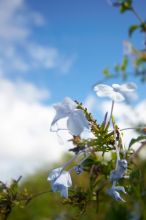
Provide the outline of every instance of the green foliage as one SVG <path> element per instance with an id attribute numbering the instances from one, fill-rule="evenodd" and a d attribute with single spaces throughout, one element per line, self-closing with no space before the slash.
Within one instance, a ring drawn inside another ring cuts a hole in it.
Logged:
<path id="1" fill-rule="evenodd" d="M 129 150 L 132 146 L 132 145 L 143 140 L 146 140 L 146 135 L 140 135 L 139 137 L 135 139 L 136 138 L 131 139 L 131 140 L 129 144 Z"/>
<path id="2" fill-rule="evenodd" d="M 105 68 L 103 71 L 103 75 L 106 77 L 111 77 L 111 74 L 108 68 Z"/>
<path id="3" fill-rule="evenodd" d="M 87 189 L 87 175 L 86 177 L 87 171 L 84 175 L 78 176 L 74 175 L 74 184 L 77 185 L 81 184 L 81 185 L 70 190 L 70 196 L 68 200 L 62 200 L 58 194 L 50 193 L 45 193 L 39 196 L 34 199 L 26 206 L 22 209 L 15 207 L 12 212 L 9 216 L 9 220 L 14 220 L 18 219 L 25 220 L 30 220 L 34 219 L 37 220 L 48 219 L 55 220 L 58 218 L 65 220 L 89 220 L 87 219 L 96 220 L 94 219 L 107 220 L 128 219 L 132 218 L 133 212 L 135 212 L 135 216 L 139 211 L 141 219 L 146 219 L 146 167 L 146 162 L 142 163 L 138 158 L 135 161 L 130 163 L 130 166 L 133 171 L 130 172 L 130 177 L 128 180 L 124 180 L 127 186 L 126 191 L 128 192 L 128 196 L 126 196 L 126 203 L 119 203 L 111 199 L 106 195 L 106 191 L 104 189 L 107 185 L 107 181 L 105 181 L 97 184 L 96 193 L 91 194 L 90 188 Z M 49 190 L 49 185 L 46 180 L 47 172 L 40 171 L 33 176 L 26 179 L 21 186 L 21 188 L 29 188 L 29 190 L 33 191 L 33 194 L 37 194 L 43 190 Z M 102 176 L 98 170 L 97 180 L 101 180 Z"/>
<path id="4" fill-rule="evenodd" d="M 96 151 L 101 151 L 104 155 L 104 153 L 114 149 L 114 137 L 113 132 L 110 132 L 109 134 L 108 127 L 109 129 L 109 125 L 108 123 L 107 125 L 105 120 L 100 124 L 102 125 L 97 124 L 97 123 L 95 119 L 93 119 L 92 115 L 88 112 L 86 108 L 83 107 L 82 103 L 78 103 L 77 101 L 78 105 L 78 108 L 83 110 L 87 118 L 91 125 L 91 130 L 95 137 L 94 139 L 84 140 L 83 139 L 81 140 L 78 136 L 78 139 L 77 140 L 75 136 L 73 142 L 73 143 L 77 145 L 77 147 L 79 146 L 83 146 L 87 145 L 88 146 L 92 146 L 95 150 Z"/>
<path id="5" fill-rule="evenodd" d="M 135 24 L 130 26 L 128 32 L 130 38 L 134 32 L 140 28 L 140 25 Z"/>
<path id="6" fill-rule="evenodd" d="M 121 2 L 120 7 L 120 12 L 123 13 L 127 11 L 128 9 L 128 11 L 132 9 L 132 5 L 133 1 L 131 0 L 125 0 Z"/>
<path id="7" fill-rule="evenodd" d="M 11 212 L 13 208 L 13 207 L 17 206 L 21 208 L 23 208 L 29 201 L 31 197 L 30 193 L 28 192 L 26 188 L 23 191 L 19 192 L 19 189 L 18 184 L 21 178 L 20 176 L 18 179 L 19 180 L 13 180 L 11 184 L 8 186 L 2 182 L 0 182 L 0 214 L 2 218 L 2 219 L 6 219 Z"/>
<path id="8" fill-rule="evenodd" d="M 124 80 L 128 80 L 126 79 L 132 74 L 140 79 L 141 82 L 146 82 L 146 53 L 145 49 L 144 50 L 139 49 L 135 49 L 133 46 L 131 53 L 129 50 L 129 55 L 123 57 L 122 62 L 121 64 L 116 64 L 114 70 L 112 74 L 106 68 L 103 72 L 104 80 L 110 78 L 115 78 L 120 77 Z M 132 0 L 118 0 L 113 2 L 113 6 L 119 8 L 120 12 L 123 13 L 127 12 L 128 11 L 132 13 L 137 19 L 139 23 L 140 24 L 132 24 L 128 29 L 128 33 L 129 37 L 132 37 L 134 32 L 137 30 L 141 31 L 140 32 L 145 34 L 146 32 L 146 24 L 145 20 L 141 17 L 134 7 L 133 2 Z M 129 60 L 132 58 L 133 64 L 132 69 L 134 69 L 130 73 L 127 67 L 128 67 Z M 146 44 L 146 41 L 144 38 L 144 49 Z"/>

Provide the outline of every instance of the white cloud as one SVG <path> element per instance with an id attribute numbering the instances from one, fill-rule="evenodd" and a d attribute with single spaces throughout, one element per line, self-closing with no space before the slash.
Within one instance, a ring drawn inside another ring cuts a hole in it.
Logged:
<path id="1" fill-rule="evenodd" d="M 34 86 L 34 85 L 23 82 L 19 82 L 13 83 L 3 78 L 0 78 L 0 179 L 5 180 L 27 174 L 40 167 L 47 163 L 51 162 L 60 158 L 64 150 L 68 148 L 65 144 L 61 146 L 57 138 L 56 134 L 49 131 L 51 121 L 54 115 L 54 111 L 51 107 L 43 105 L 41 101 L 44 99 L 49 97 L 48 91 L 42 90 Z M 66 133 L 63 137 L 67 139 L 71 137 Z"/>
<path id="2" fill-rule="evenodd" d="M 1 38 L 6 41 L 7 40 L 11 41 L 15 40 L 19 41 L 23 39 L 23 40 L 27 38 L 31 33 L 31 29 L 30 26 L 34 24 L 38 26 L 41 26 L 45 24 L 45 22 L 43 16 L 39 13 L 34 11 L 30 11 L 27 7 L 25 1 L 26 0 L 11 0 L 11 2 L 8 0 L 1 0 L 0 3 L 0 38 Z"/>
<path id="3" fill-rule="evenodd" d="M 84 103 L 85 107 L 87 108 L 89 112 L 92 112 L 96 107 L 98 102 L 96 97 L 95 99 L 95 96 L 94 96 L 90 94 L 91 95 L 88 95 Z"/>
<path id="4" fill-rule="evenodd" d="M 45 46 L 35 44 L 31 44 L 27 46 L 28 57 L 29 55 L 31 62 L 31 64 L 30 62 L 31 67 L 36 68 L 40 67 L 48 69 L 58 68 L 62 73 L 65 73 L 69 71 L 74 62 L 74 58 L 70 57 L 67 57 L 61 54 L 59 50 L 56 48 Z"/>
<path id="5" fill-rule="evenodd" d="M 27 37 L 29 33 L 29 29 L 24 25 L 22 27 L 22 21 L 20 25 L 20 21 L 22 17 L 21 12 L 24 6 L 24 1 L 22 0 L 11 0 L 11 2 L 8 0 L 1 0 L 0 3 L 0 36 L 2 39 L 9 40 L 18 40 Z"/>
<path id="6" fill-rule="evenodd" d="M 26 0 L 11 0 L 11 2 L 8 0 L 0 0 L 0 41 L 1 45 L 0 52 L 0 66 L 5 73 L 10 72 L 16 71 L 20 73 L 21 72 L 30 72 L 35 69 L 39 67 L 39 68 L 50 69 L 57 69 L 59 73 L 68 73 L 73 64 L 75 60 L 71 56 L 65 55 L 58 48 L 54 47 L 49 47 L 45 45 L 41 44 L 37 41 L 35 42 L 31 40 L 36 33 L 37 29 L 33 29 L 34 26 L 43 26 L 47 24 L 43 16 L 39 13 L 35 11 L 30 10 L 27 4 L 26 5 Z"/>
<path id="7" fill-rule="evenodd" d="M 36 41 L 31 40 L 35 34 L 33 27 L 46 25 L 46 21 L 40 13 L 30 10 L 26 4 L 26 0 L 0 0 L 0 70 L 0 178 L 1 180 L 13 178 L 17 176 L 31 172 L 44 164 L 58 159 L 62 154 L 65 147 L 59 143 L 55 133 L 50 133 L 49 130 L 50 124 L 54 115 L 54 111 L 51 107 L 43 105 L 43 100 L 50 97 L 50 91 L 38 88 L 31 83 L 21 81 L 13 82 L 5 78 L 5 74 L 13 74 L 23 72 L 30 72 L 39 68 L 54 69 L 60 70 L 60 72 L 65 72 L 69 70 L 73 62 L 72 58 L 65 55 L 57 48 L 53 47 L 49 47 Z M 71 137 L 67 134 L 62 134 L 66 146 L 66 139 Z"/>

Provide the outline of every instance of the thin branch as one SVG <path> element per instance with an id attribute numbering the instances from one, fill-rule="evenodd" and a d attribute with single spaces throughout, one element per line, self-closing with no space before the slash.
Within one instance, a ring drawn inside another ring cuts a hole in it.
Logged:
<path id="1" fill-rule="evenodd" d="M 134 7 L 131 7 L 131 10 L 135 16 L 136 16 L 139 21 L 139 22 L 143 24 L 144 22 L 140 15 L 138 14 Z"/>
<path id="2" fill-rule="evenodd" d="M 114 105 L 114 100 L 112 100 L 111 113 L 110 111 L 109 123 L 110 123 L 112 117 Z"/>
<path id="3" fill-rule="evenodd" d="M 146 141 L 142 142 L 140 143 L 142 143 L 140 147 L 133 153 L 129 159 L 129 161 L 133 160 L 139 153 L 143 148 L 144 147 L 146 146 Z"/>
<path id="4" fill-rule="evenodd" d="M 30 198 L 26 201 L 25 205 L 26 205 L 30 202 L 33 200 L 31 199 L 33 199 L 47 193 L 51 192 L 53 191 L 50 190 L 46 191 L 40 192 L 29 197 Z"/>
<path id="5" fill-rule="evenodd" d="M 120 129 L 120 131 L 133 130 L 142 130 L 146 129 L 146 127 L 128 127 L 130 128 L 126 128 Z"/>

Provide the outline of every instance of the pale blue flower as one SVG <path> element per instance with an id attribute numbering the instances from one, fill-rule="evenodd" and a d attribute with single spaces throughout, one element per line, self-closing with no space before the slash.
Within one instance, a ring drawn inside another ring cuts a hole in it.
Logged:
<path id="1" fill-rule="evenodd" d="M 74 166 L 74 170 L 75 170 L 77 175 L 80 175 L 83 171 L 83 167 L 80 165 L 76 165 L 78 166 Z"/>
<path id="2" fill-rule="evenodd" d="M 54 105 L 55 111 L 56 109 L 56 114 L 51 124 L 51 131 L 58 131 L 59 129 L 57 125 L 57 123 L 60 119 L 67 118 L 67 127 L 71 134 L 76 136 L 81 134 L 84 129 L 85 128 L 89 129 L 89 123 L 84 114 L 83 110 L 77 109 L 77 105 L 73 100 L 68 97 L 66 97 L 63 102 L 58 104 Z"/>
<path id="3" fill-rule="evenodd" d="M 60 192 L 61 196 L 65 198 L 68 198 L 68 188 L 72 186 L 72 182 L 70 174 L 68 171 L 64 171 L 62 168 L 62 167 L 58 168 L 57 168 L 53 170 L 52 171 L 49 175 L 48 177 L 48 181 L 52 182 L 51 183 L 51 187 L 53 192 Z"/>
<path id="4" fill-rule="evenodd" d="M 124 187 L 122 186 L 114 186 L 114 189 L 119 192 L 124 192 L 122 193 L 127 194 L 127 192 L 126 192 Z"/>
<path id="5" fill-rule="evenodd" d="M 121 84 L 123 85 L 116 84 L 112 84 L 112 86 L 110 86 L 103 84 L 98 84 L 94 86 L 94 91 L 95 91 L 97 96 L 102 97 L 107 97 L 113 100 L 113 101 L 120 102 L 124 100 L 125 100 L 125 95 L 130 92 L 134 92 L 136 89 L 136 85 L 133 83 L 129 83 L 125 84 Z"/>
<path id="6" fill-rule="evenodd" d="M 125 193 L 126 193 L 124 187 L 118 186 L 114 186 L 116 187 L 113 187 L 107 190 L 107 194 L 117 201 L 120 201 L 125 202 L 125 201 L 121 196 L 119 192 L 121 191 Z"/>
<path id="7" fill-rule="evenodd" d="M 115 170 L 111 171 L 110 178 L 111 181 L 115 181 L 121 178 L 123 178 L 127 169 L 127 161 L 125 160 L 118 160 L 117 170 L 116 168 Z"/>

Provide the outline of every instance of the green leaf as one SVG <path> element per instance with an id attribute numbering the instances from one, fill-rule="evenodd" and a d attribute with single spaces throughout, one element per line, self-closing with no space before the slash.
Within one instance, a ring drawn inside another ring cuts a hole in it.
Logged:
<path id="1" fill-rule="evenodd" d="M 131 26 L 130 26 L 128 31 L 129 37 L 131 37 L 134 31 L 140 28 L 140 26 L 138 25 L 133 25 Z"/>
<path id="2" fill-rule="evenodd" d="M 127 11 L 127 10 L 131 10 L 132 6 L 132 0 L 125 0 L 125 2 L 124 0 L 122 4 L 121 2 L 120 12 L 123 13 Z"/>
<path id="3" fill-rule="evenodd" d="M 146 135 L 143 135 L 139 136 L 139 137 L 135 139 L 133 138 L 130 142 L 128 149 L 130 149 L 132 145 L 140 141 L 145 140 L 146 140 Z"/>
<path id="4" fill-rule="evenodd" d="M 108 68 L 107 68 L 103 70 L 103 75 L 106 77 L 110 77 L 111 75 L 111 74 Z"/>
<path id="5" fill-rule="evenodd" d="M 121 67 L 121 71 L 125 72 L 127 68 L 128 62 L 128 58 L 125 56 L 124 56 Z"/>

